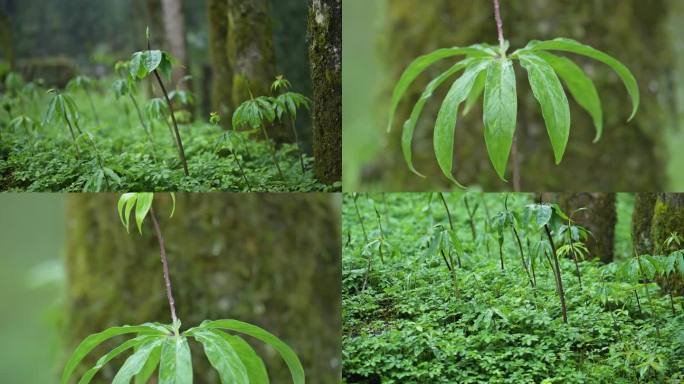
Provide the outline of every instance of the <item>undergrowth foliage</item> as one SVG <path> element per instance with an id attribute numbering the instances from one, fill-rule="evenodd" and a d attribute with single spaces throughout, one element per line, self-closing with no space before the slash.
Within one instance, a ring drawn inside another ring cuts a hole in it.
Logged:
<path id="1" fill-rule="evenodd" d="M 346 383 L 654 383 L 678 383 L 684 379 L 684 299 L 670 288 L 684 279 L 684 252 L 679 234 L 672 234 L 655 255 L 632 255 L 605 265 L 588 252 L 585 242 L 592 234 L 572 220 L 575 212 L 564 213 L 557 205 L 535 203 L 537 196 L 522 194 L 424 194 L 345 194 L 343 209 L 343 378 Z M 380 251 L 377 235 L 392 245 L 392 252 Z"/>
<path id="2" fill-rule="evenodd" d="M 557 165 L 562 161 L 570 134 L 571 119 L 568 101 L 563 84 L 578 104 L 592 117 L 596 131 L 595 143 L 601 138 L 603 127 L 603 116 L 600 99 L 592 81 L 579 66 L 569 59 L 551 52 L 571 53 L 594 59 L 611 67 L 623 82 L 629 94 L 632 104 L 631 120 L 638 110 L 640 95 L 636 80 L 627 67 L 610 55 L 571 39 L 561 38 L 545 41 L 531 41 L 526 46 L 508 54 L 509 43 L 503 40 L 500 24 L 500 47 L 483 44 L 477 44 L 466 47 L 443 48 L 417 58 L 406 68 L 394 88 L 389 115 L 388 133 L 392 127 L 396 110 L 402 98 L 416 78 L 430 66 L 442 60 L 462 56 L 461 60 L 429 83 L 415 105 L 408 120 L 403 125 L 401 143 L 403 154 L 409 169 L 418 176 L 425 177 L 413 166 L 412 153 L 412 142 L 416 126 L 425 105 L 440 86 L 461 71 L 462 75 L 454 81 L 441 105 L 434 125 L 433 142 L 435 155 L 440 168 L 446 177 L 461 188 L 465 188 L 453 175 L 455 132 L 459 110 L 464 103 L 463 114 L 467 113 L 483 94 L 483 115 L 485 144 L 491 162 L 498 176 L 505 181 L 506 170 L 515 136 L 517 112 L 517 94 L 514 64 L 518 63 L 526 70 L 532 93 L 539 102 Z"/>
<path id="3" fill-rule="evenodd" d="M 17 191 L 91 192 L 139 190 L 172 191 L 339 191 L 341 184 L 327 185 L 318 181 L 313 173 L 313 158 L 303 152 L 295 122 L 297 115 L 311 108 L 311 100 L 300 94 L 290 91 L 291 83 L 281 76 L 273 81 L 272 95 L 261 95 L 245 102 L 234 115 L 222 117 L 234 122 L 232 130 L 227 131 L 213 122 L 219 116 L 200 119 L 193 115 L 194 95 L 176 84 L 174 89 L 167 84 L 175 59 L 165 51 L 148 48 L 115 65 L 113 77 L 95 79 L 80 75 L 71 80 L 65 90 L 44 89 L 40 80 L 26 82 L 19 74 L 9 73 L 0 88 L 0 190 Z M 277 125 L 289 125 L 293 137 L 292 142 L 276 146 L 268 136 L 268 130 Z M 141 81 L 148 78 L 159 91 L 159 97 L 145 94 Z"/>
<path id="4" fill-rule="evenodd" d="M 122 223 L 128 232 L 131 212 L 134 216 L 138 230 L 142 234 L 142 225 L 146 218 L 150 217 L 157 235 L 172 320 L 172 324 L 149 323 L 133 326 L 117 326 L 86 337 L 77 347 L 65 366 L 61 380 L 62 384 L 70 383 L 81 361 L 100 344 L 114 337 L 124 335 L 132 337 L 102 356 L 95 365 L 81 376 L 79 384 L 88 384 L 104 366 L 121 354 L 132 351 L 113 379 L 113 384 L 126 384 L 135 379 L 135 383 L 147 383 L 157 370 L 159 384 L 193 384 L 192 358 L 188 342 L 191 338 L 202 345 L 207 359 L 218 372 L 222 384 L 245 384 L 270 383 L 264 363 L 254 350 L 240 335 L 247 335 L 270 345 L 279 353 L 289 368 L 294 384 L 305 384 L 304 370 L 296 354 L 289 346 L 272 334 L 257 326 L 236 320 L 224 320 L 204 321 L 200 325 L 181 332 L 181 321 L 176 315 L 163 237 L 153 207 L 154 193 L 126 193 L 118 200 L 118 211 Z M 173 203 L 171 217 L 175 210 L 175 198 L 172 193 Z"/>

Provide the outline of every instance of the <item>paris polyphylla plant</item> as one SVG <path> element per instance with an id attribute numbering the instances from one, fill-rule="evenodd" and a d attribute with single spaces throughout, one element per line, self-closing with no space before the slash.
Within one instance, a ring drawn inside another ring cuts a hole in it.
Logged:
<path id="1" fill-rule="evenodd" d="M 181 320 L 177 319 L 163 237 L 153 206 L 154 193 L 125 193 L 119 199 L 118 210 L 121 221 L 128 232 L 130 215 L 133 209 L 138 230 L 142 235 L 142 225 L 147 215 L 151 218 L 159 244 L 165 282 L 172 320 L 172 324 L 149 323 L 133 326 L 123 326 L 113 327 L 85 338 L 76 349 L 64 368 L 61 384 L 67 384 L 84 358 L 101 343 L 120 335 L 134 335 L 134 337 L 119 345 L 103 356 L 80 379 L 79 384 L 88 384 L 102 367 L 121 354 L 131 349 L 133 353 L 127 358 L 113 380 L 113 384 L 130 383 L 133 378 L 138 382 L 147 382 L 158 369 L 158 384 L 191 384 L 193 380 L 192 362 L 188 339 L 191 338 L 203 345 L 204 351 L 211 365 L 218 371 L 221 383 L 250 384 L 270 383 L 263 361 L 243 338 L 225 331 L 244 334 L 271 345 L 281 356 L 287 365 L 295 384 L 305 384 L 305 376 L 303 368 L 295 352 L 285 343 L 270 333 L 257 326 L 236 320 L 203 321 L 200 325 L 181 332 Z M 175 198 L 172 193 L 173 205 L 171 217 L 175 209 Z"/>
<path id="2" fill-rule="evenodd" d="M 410 170 L 419 176 L 425 177 L 414 168 L 411 148 L 415 127 L 425 104 L 440 85 L 460 71 L 465 71 L 451 86 L 441 106 L 435 122 L 433 138 L 434 151 L 440 168 L 446 177 L 460 187 L 465 188 L 452 175 L 455 130 L 459 108 L 465 101 L 465 111 L 469 110 L 484 92 L 483 111 L 485 143 L 489 157 L 498 176 L 505 181 L 506 169 L 514 142 L 517 112 L 516 82 L 513 64 L 516 59 L 527 72 L 532 91 L 540 105 L 553 150 L 556 164 L 561 163 L 568 141 L 571 121 L 568 101 L 561 80 L 579 105 L 592 117 L 596 130 L 595 143 L 600 139 L 603 129 L 603 114 L 597 90 L 592 81 L 579 66 L 567 58 L 555 55 L 549 51 L 557 51 L 582 55 L 606 64 L 614 70 L 623 82 L 631 98 L 633 109 L 628 121 L 634 117 L 638 109 L 640 97 L 636 80 L 628 68 L 616 59 L 605 53 L 571 39 L 561 38 L 545 41 L 531 41 L 526 46 L 507 55 L 509 44 L 504 40 L 498 0 L 494 0 L 499 39 L 499 48 L 485 44 L 440 49 L 416 59 L 408 66 L 395 86 L 390 107 L 388 133 L 391 129 L 398 104 L 416 78 L 431 65 L 441 60 L 457 56 L 465 57 L 429 83 L 415 105 L 409 118 L 403 125 L 401 144 L 404 157 Z M 514 181 L 517 171 L 517 163 L 513 161 Z"/>

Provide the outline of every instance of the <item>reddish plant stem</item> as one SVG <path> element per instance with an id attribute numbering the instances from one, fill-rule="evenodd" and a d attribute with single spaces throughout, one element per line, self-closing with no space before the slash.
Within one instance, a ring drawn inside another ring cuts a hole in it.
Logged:
<path id="1" fill-rule="evenodd" d="M 499 0 L 493 0 L 494 2 L 495 16 L 497 27 L 498 34 L 498 38 L 502 55 L 504 55 L 505 46 L 505 42 L 503 34 L 503 24 L 500 11 L 500 5 Z"/>
<path id="2" fill-rule="evenodd" d="M 175 303 L 172 292 L 172 288 L 169 271 L 168 264 L 164 242 L 164 239 L 159 226 L 154 209 L 151 206 L 150 210 L 150 214 L 160 248 L 160 256 L 163 267 L 163 272 L 165 283 L 166 291 L 171 313 L 173 323 L 176 323 L 178 320 L 176 314 L 175 307 Z"/>

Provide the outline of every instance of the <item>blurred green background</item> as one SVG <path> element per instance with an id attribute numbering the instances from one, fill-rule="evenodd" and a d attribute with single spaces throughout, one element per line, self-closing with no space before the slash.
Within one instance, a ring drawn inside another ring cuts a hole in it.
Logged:
<path id="1" fill-rule="evenodd" d="M 57 360 L 61 345 L 58 328 L 61 317 L 60 306 L 63 300 L 63 267 L 61 263 L 66 230 L 65 222 L 65 195 L 53 194 L 0 194 L 0 242 L 2 249 L 0 259 L 0 302 L 3 308 L 0 323 L 0 377 L 4 383 L 56 383 Z"/>
<path id="2" fill-rule="evenodd" d="M 598 144 L 592 144 L 593 127 L 590 118 L 571 100 L 572 125 L 568 149 L 561 166 L 555 166 L 537 102 L 532 97 L 526 74 L 518 69 L 518 125 L 523 191 L 555 190 L 568 191 L 657 191 L 684 189 L 684 178 L 680 170 L 684 165 L 682 119 L 684 96 L 684 41 L 681 37 L 684 2 L 675 0 L 626 1 L 598 0 L 585 1 L 501 0 L 505 35 L 514 50 L 533 39 L 573 38 L 615 56 L 629 67 L 639 82 L 642 104 L 636 118 L 628 125 L 629 100 L 624 87 L 607 66 L 574 56 L 570 57 L 585 69 L 596 84 L 603 104 L 605 125 L 604 136 Z M 343 34 L 344 52 L 343 81 L 344 153 L 343 174 L 345 191 L 417 191 L 454 189 L 439 172 L 432 147 L 432 125 L 448 85 L 444 85 L 428 103 L 417 126 L 414 141 L 414 159 L 418 170 L 429 176 L 425 180 L 410 173 L 402 157 L 399 141 L 401 126 L 426 84 L 450 64 L 431 66 L 412 86 L 402 102 L 391 135 L 385 133 L 389 101 L 394 84 L 407 65 L 416 57 L 442 47 L 463 46 L 481 42 L 497 43 L 492 1 L 472 0 L 434 0 L 419 2 L 411 0 L 345 0 L 343 12 Z M 512 184 L 499 181 L 484 151 L 481 106 L 459 121 L 456 131 L 455 177 L 468 186 L 489 191 L 512 190 Z"/>
<path id="3" fill-rule="evenodd" d="M 307 381 L 318 383 L 338 383 L 341 377 L 340 336 L 341 322 L 340 273 L 339 194 L 218 194 L 177 194 L 175 217 L 169 218 L 171 200 L 169 194 L 156 194 L 154 204 L 165 241 L 177 312 L 185 330 L 205 320 L 231 318 L 258 325 L 278 336 L 296 351 L 305 369 Z M 129 235 L 122 226 L 116 210 L 117 194 L 24 194 L 0 194 L 0 243 L 3 247 L 0 269 L 0 295 L 3 311 L 0 322 L 0 378 L 3 383 L 56 383 L 66 361 L 78 343 L 88 335 L 113 326 L 154 321 L 171 323 L 159 258 L 159 246 L 149 220 L 144 223 L 142 236 L 133 228 Z M 288 382 L 290 375 L 286 365 L 272 348 L 251 338 L 247 338 L 265 362 L 272 382 Z M 218 382 L 219 378 L 206 359 L 201 348 L 191 342 L 195 382 Z M 124 359 L 117 358 L 104 368 L 93 383 L 110 383 Z M 99 347 L 88 356 L 77 372 L 81 373 L 123 338 Z"/>

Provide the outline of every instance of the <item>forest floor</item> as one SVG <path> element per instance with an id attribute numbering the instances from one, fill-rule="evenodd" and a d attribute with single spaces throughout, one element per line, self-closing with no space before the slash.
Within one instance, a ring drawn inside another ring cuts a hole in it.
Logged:
<path id="1" fill-rule="evenodd" d="M 76 146 L 67 126 L 63 120 L 43 122 L 51 97 L 44 89 L 31 83 L 25 84 L 18 96 L 1 95 L 4 108 L 0 108 L 0 190 L 9 191 L 96 192 L 105 191 L 333 191 L 341 188 L 318 182 L 313 173 L 313 158 L 305 154 L 303 161 L 305 168 L 302 172 L 297 145 L 287 144 L 278 147 L 276 155 L 282 174 L 275 167 L 269 144 L 255 131 L 227 131 L 206 121 L 209 117 L 195 118 L 184 112 L 178 113 L 179 129 L 185 151 L 190 176 L 185 176 L 172 133 L 169 117 L 150 114 L 150 101 L 142 95 L 136 96 L 143 118 L 151 133 L 151 141 L 128 95 L 117 99 L 111 89 L 112 79 L 102 79 L 92 92 L 93 107 L 84 91 L 67 92 L 73 98 L 78 110 L 78 124 L 72 121 L 73 130 L 82 130 L 83 134 L 76 134 Z M 246 182 L 231 150 L 237 155 L 246 175 Z M 18 121 L 20 116 L 26 116 L 30 120 Z M 230 116 L 221 116 L 225 121 Z"/>
<path id="2" fill-rule="evenodd" d="M 681 297 L 675 297 L 676 315 L 672 315 L 669 298 L 655 283 L 645 284 L 622 276 L 620 266 L 630 259 L 629 221 L 632 197 L 626 194 L 619 195 L 616 253 L 621 260 L 605 265 L 593 260 L 579 262 L 582 284 L 580 289 L 573 260 L 560 259 L 569 323 L 563 323 L 555 281 L 548 263 L 541 258 L 536 271 L 536 289 L 531 288 L 513 237 L 506 230 L 503 251 L 505 270 L 501 271 L 497 237 L 485 228 L 486 217 L 482 204 L 486 204 L 492 216 L 503 209 L 504 194 L 467 194 L 471 205 L 481 204 L 474 217 L 475 236 L 471 230 L 462 194 L 445 194 L 463 250 L 460 256 L 462 267 L 455 268 L 456 288 L 453 284 L 443 258 L 427 251 L 437 223 L 448 228 L 448 220 L 438 194 L 359 194 L 357 203 L 368 238 L 366 242 L 351 194 L 345 194 L 343 210 L 343 380 L 348 383 L 677 383 L 684 381 L 684 304 Z M 525 205 L 533 203 L 531 194 L 510 195 L 508 206 L 519 221 Z M 363 291 L 369 253 L 372 258 L 372 270 Z M 531 234 L 519 228 L 524 243 Z M 378 243 L 383 243 L 383 263 L 380 259 Z"/>

